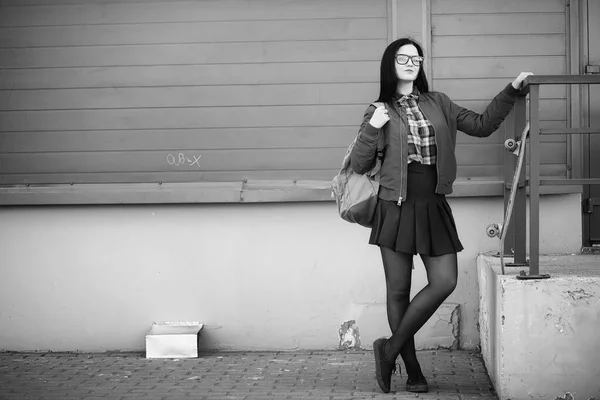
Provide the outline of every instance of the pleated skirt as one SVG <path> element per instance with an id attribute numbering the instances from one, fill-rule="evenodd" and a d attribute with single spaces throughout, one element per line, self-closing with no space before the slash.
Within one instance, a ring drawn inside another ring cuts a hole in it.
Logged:
<path id="1" fill-rule="evenodd" d="M 411 162 L 408 167 L 407 198 L 398 206 L 397 201 L 390 201 L 379 199 L 375 214 L 374 221 L 369 241 L 370 244 L 381 246 L 397 251 L 417 255 L 437 256 L 460 252 L 463 248 L 458 235 L 452 212 L 445 195 L 435 193 L 437 182 L 437 173 L 435 165 L 426 165 L 419 163 Z"/>

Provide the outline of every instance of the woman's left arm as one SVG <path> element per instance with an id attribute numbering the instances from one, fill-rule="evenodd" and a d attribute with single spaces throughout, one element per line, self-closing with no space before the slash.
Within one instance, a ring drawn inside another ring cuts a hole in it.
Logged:
<path id="1" fill-rule="evenodd" d="M 497 130 L 514 105 L 517 96 L 525 78 L 533 74 L 530 72 L 521 72 L 513 82 L 505 87 L 490 103 L 482 114 L 477 113 L 460 106 L 449 100 L 451 104 L 451 112 L 456 118 L 458 130 L 472 136 L 487 137 Z"/>

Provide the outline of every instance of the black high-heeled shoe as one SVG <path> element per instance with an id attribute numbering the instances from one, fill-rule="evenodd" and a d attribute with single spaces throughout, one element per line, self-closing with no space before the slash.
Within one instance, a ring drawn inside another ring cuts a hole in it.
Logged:
<path id="1" fill-rule="evenodd" d="M 406 383 L 406 389 L 408 392 L 419 393 L 424 393 L 429 392 L 428 383 L 425 377 L 420 373 L 416 378 L 412 378 L 409 376 Z"/>
<path id="2" fill-rule="evenodd" d="M 384 393 L 389 393 L 391 386 L 391 377 L 396 369 L 396 365 L 395 361 L 389 362 L 385 355 L 384 347 L 387 340 L 384 338 L 379 338 L 373 342 L 373 348 L 375 360 L 376 376 L 377 382 L 379 386 Z"/>

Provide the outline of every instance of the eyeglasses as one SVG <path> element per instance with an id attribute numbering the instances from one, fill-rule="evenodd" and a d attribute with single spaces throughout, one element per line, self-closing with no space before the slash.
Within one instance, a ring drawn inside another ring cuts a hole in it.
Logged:
<path id="1" fill-rule="evenodd" d="M 412 61 L 413 65 L 417 66 L 421 65 L 424 59 L 423 57 L 419 56 L 410 56 L 402 54 L 397 54 L 395 58 L 397 63 L 400 65 L 404 65 L 408 63 L 409 59 Z"/>

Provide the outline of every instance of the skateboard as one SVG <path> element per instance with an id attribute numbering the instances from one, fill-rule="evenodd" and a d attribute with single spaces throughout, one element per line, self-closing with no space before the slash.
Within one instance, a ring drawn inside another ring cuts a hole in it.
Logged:
<path id="1" fill-rule="evenodd" d="M 499 250 L 502 274 L 505 274 L 504 251 L 504 247 L 506 236 L 506 232 L 509 225 L 513 210 L 514 203 L 521 173 L 524 162 L 526 151 L 526 143 L 530 128 L 529 122 L 528 122 L 520 136 L 520 140 L 510 139 L 506 140 L 504 144 L 507 150 L 511 151 L 518 157 L 514 175 L 513 178 L 504 218 L 503 223 L 490 225 L 487 229 L 487 234 L 491 237 L 498 236 L 500 239 L 500 252 Z"/>

